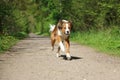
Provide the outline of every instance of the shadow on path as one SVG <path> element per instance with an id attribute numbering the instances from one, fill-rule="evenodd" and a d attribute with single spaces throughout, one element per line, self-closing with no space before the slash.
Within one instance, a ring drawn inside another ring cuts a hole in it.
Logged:
<path id="1" fill-rule="evenodd" d="M 71 56 L 71 60 L 73 60 L 84 59 L 82 57 Z M 59 57 L 63 57 L 64 60 L 67 60 L 66 55 L 62 55 Z"/>

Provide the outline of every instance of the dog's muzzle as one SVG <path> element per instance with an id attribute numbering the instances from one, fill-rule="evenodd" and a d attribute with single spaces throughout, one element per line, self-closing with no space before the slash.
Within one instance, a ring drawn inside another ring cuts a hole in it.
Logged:
<path id="1" fill-rule="evenodd" d="M 67 35 L 70 35 L 70 31 L 65 31 L 66 36 Z"/>

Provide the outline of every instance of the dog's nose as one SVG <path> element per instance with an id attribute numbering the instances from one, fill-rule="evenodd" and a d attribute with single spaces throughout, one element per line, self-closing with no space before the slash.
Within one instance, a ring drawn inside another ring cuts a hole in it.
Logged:
<path id="1" fill-rule="evenodd" d="M 69 34 L 69 31 L 67 31 L 67 34 Z"/>
<path id="2" fill-rule="evenodd" d="M 66 31 L 66 34 L 70 34 L 70 31 Z"/>

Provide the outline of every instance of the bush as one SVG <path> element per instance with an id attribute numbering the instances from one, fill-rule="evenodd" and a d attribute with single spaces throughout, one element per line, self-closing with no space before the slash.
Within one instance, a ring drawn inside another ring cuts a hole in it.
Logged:
<path id="1" fill-rule="evenodd" d="M 14 36 L 19 39 L 22 39 L 28 36 L 28 34 L 24 32 L 18 32 L 20 33 L 16 33 Z"/>
<path id="2" fill-rule="evenodd" d="M 0 39 L 0 52 L 3 51 L 7 50 L 12 46 L 19 40 L 12 36 L 1 36 Z"/>

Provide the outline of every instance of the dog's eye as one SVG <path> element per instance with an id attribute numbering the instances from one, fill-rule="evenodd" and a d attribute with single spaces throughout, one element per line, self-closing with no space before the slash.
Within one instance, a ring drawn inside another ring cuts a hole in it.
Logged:
<path id="1" fill-rule="evenodd" d="M 63 28 L 66 29 L 66 27 Z"/>
<path id="2" fill-rule="evenodd" d="M 63 29 L 59 26 L 58 27 L 59 29 Z"/>

